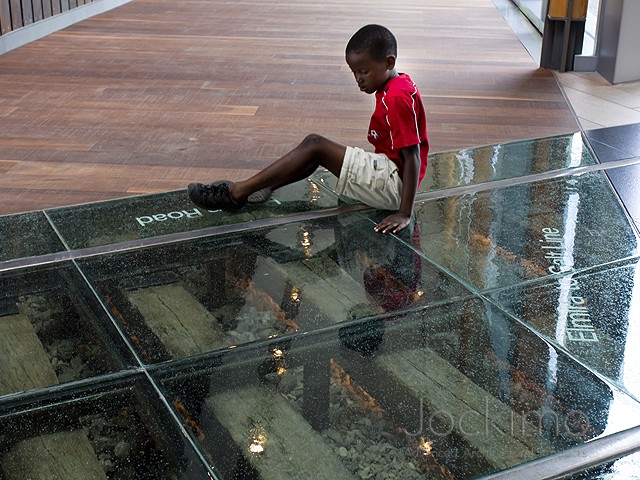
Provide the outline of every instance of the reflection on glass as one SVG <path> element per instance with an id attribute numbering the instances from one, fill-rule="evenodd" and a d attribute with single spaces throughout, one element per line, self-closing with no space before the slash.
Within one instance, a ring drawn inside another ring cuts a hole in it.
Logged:
<path id="1" fill-rule="evenodd" d="M 190 373 L 166 372 L 160 376 L 177 409 L 196 436 L 216 469 L 226 478 L 282 478 L 283 467 L 291 478 L 376 478 L 382 472 L 387 478 L 410 479 L 437 478 L 473 478 L 570 448 L 597 437 L 637 425 L 640 406 L 612 388 L 488 304 L 474 299 L 425 308 L 399 319 L 368 318 L 326 331 L 321 335 L 298 336 L 288 342 L 246 350 L 241 362 L 227 356 Z M 626 421 L 612 427 L 610 420 L 617 409 L 626 411 Z M 273 356 L 274 348 L 281 349 L 285 370 L 278 369 Z"/>
<path id="2" fill-rule="evenodd" d="M 596 164 L 596 160 L 583 140 L 581 133 L 531 140 L 527 140 L 430 154 L 427 171 L 418 192 L 423 193 L 456 187 L 481 184 L 486 182 L 520 177 L 550 171 Z M 330 172 L 319 170 L 314 176 L 315 181 L 330 189 L 336 188 L 337 179 Z M 345 201 L 353 201 L 345 197 Z"/>
<path id="3" fill-rule="evenodd" d="M 640 451 L 607 463 L 567 477 L 567 480 L 637 480 L 640 469 Z"/>
<path id="4" fill-rule="evenodd" d="M 531 22 L 541 33 L 543 30 L 544 24 L 544 20 L 546 16 L 548 0 L 513 0 L 514 2 Z"/>
<path id="5" fill-rule="evenodd" d="M 616 196 L 601 171 L 586 174 L 479 192 L 418 203 L 416 209 L 421 235 L 421 243 L 426 256 L 468 282 L 479 290 L 514 285 L 523 281 L 566 272 L 627 258 L 637 253 L 638 240 Z"/>
<path id="6" fill-rule="evenodd" d="M 154 392 L 144 386 L 142 381 L 130 382 L 112 385 L 110 389 L 90 391 L 85 394 L 62 395 L 64 402 L 31 404 L 28 408 L 0 413 L 0 475 L 4 480 L 47 479 L 176 479 L 209 478 L 204 466 L 198 464 L 196 454 L 187 444 L 168 414 L 159 403 Z"/>
<path id="7" fill-rule="evenodd" d="M 601 0 L 589 0 L 585 27 L 585 32 L 582 53 L 582 55 L 595 55 L 598 39 L 597 35 L 600 11 Z"/>
<path id="8" fill-rule="evenodd" d="M 530 325 L 537 331 L 568 349 L 590 367 L 617 382 L 640 399 L 640 270 L 637 259 L 629 263 L 563 277 L 555 280 L 525 287 L 504 290 L 493 295 L 494 300 L 507 311 Z"/>
<path id="9" fill-rule="evenodd" d="M 70 264 L 56 267 L 40 268 L 0 274 L 0 290 L 2 298 L 0 302 L 0 396 L 64 383 L 118 370 L 125 367 L 128 357 L 126 350 L 113 344 L 121 342 L 110 322 Z"/>
<path id="10" fill-rule="evenodd" d="M 337 199 L 311 181 L 303 181 L 277 190 L 267 202 L 259 205 L 250 205 L 237 212 L 205 211 L 192 204 L 183 190 L 56 209 L 47 212 L 52 221 L 71 249 L 99 246 L 216 226 L 232 224 L 267 218 L 282 216 L 286 214 L 337 207 Z"/>
<path id="11" fill-rule="evenodd" d="M 456 151 L 431 154 L 425 178 L 420 188 L 420 192 L 425 192 L 461 186 L 480 184 L 485 182 L 513 178 L 550 171 L 596 164 L 595 159 L 585 144 L 580 133 L 540 139 L 520 141 L 489 146 L 464 149 Z"/>
<path id="12" fill-rule="evenodd" d="M 64 251 L 65 249 L 42 212 L 32 212 L 23 214 L 7 216 L 0 216 L 0 262 L 15 259 Z"/>
<path id="13" fill-rule="evenodd" d="M 61 469 L 74 469 L 77 478 L 207 478 L 213 470 L 224 478 L 417 478 L 469 478 L 495 472 L 634 427 L 639 421 L 640 284 L 637 238 L 604 174 L 596 172 L 418 203 L 412 224 L 398 235 L 378 235 L 372 228 L 387 212 L 378 211 L 301 220 L 258 228 L 257 221 L 230 235 L 214 228 L 206 238 L 93 256 L 47 266 L 2 272 L 0 279 L 0 479 L 68 477 Z M 279 191 L 266 204 L 231 214 L 196 210 L 181 191 L 47 212 L 72 248 L 83 248 L 341 205 L 319 176 Z M 588 164 L 593 162 L 579 134 L 435 155 L 430 168 L 429 189 L 449 188 Z M 1 218 L 3 259 L 48 253 L 62 248 L 42 214 Z M 629 459 L 621 459 L 596 472 L 623 475 Z M 175 416 L 185 421 L 176 432 Z M 473 295 L 482 289 L 488 301 Z"/>
<path id="14" fill-rule="evenodd" d="M 394 237 L 375 233 L 372 221 L 358 215 L 347 215 L 312 221 L 294 223 L 219 237 L 215 237 L 87 260 L 81 264 L 147 363 L 188 356 L 267 338 L 325 326 L 365 316 L 397 311 L 469 294 L 461 285 L 423 260 L 421 256 Z M 405 229 L 409 242 L 412 228 Z"/>

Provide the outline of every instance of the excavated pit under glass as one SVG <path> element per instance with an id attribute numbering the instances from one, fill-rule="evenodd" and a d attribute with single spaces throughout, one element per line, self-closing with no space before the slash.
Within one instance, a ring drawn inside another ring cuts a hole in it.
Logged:
<path id="1" fill-rule="evenodd" d="M 420 191 L 411 225 L 397 236 L 374 233 L 374 224 L 386 214 L 333 194 L 335 180 L 320 170 L 309 179 L 279 190 L 266 203 L 233 213 L 198 209 L 179 191 L 0 217 L 0 479 L 36 478 L 181 479 L 201 478 L 322 479 L 535 478 L 536 473 L 584 479 L 628 474 L 640 465 L 635 451 L 640 448 L 640 274 L 637 229 L 608 178 L 606 170 L 639 163 L 633 158 L 605 166 L 598 162 L 581 133 L 433 154 Z"/>

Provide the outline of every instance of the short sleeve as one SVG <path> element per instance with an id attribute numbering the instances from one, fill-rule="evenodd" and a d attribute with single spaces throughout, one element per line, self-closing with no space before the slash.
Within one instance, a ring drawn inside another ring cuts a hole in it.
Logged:
<path id="1" fill-rule="evenodd" d="M 420 143 L 420 137 L 418 127 L 418 107 L 415 96 L 409 93 L 385 98 L 388 107 L 387 120 L 389 126 L 393 148 L 395 151 L 405 147 L 416 145 Z"/>

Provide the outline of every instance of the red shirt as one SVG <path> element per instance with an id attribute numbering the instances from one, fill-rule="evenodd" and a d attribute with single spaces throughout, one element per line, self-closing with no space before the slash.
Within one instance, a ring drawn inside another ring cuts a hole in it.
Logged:
<path id="1" fill-rule="evenodd" d="M 403 161 L 398 154 L 401 148 L 420 144 L 420 159 L 419 184 L 422 180 L 426 171 L 429 147 L 426 124 L 426 115 L 420 94 L 415 84 L 407 74 L 402 73 L 390 79 L 381 91 L 375 93 L 376 105 L 369 126 L 368 140 L 374 147 L 376 153 L 384 153 L 399 167 L 401 179 L 403 174 Z"/>

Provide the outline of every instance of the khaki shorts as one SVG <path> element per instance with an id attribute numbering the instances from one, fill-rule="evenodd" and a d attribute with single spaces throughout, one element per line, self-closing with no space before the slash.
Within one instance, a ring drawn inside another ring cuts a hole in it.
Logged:
<path id="1" fill-rule="evenodd" d="M 400 205 L 402 190 L 402 181 L 399 175 L 398 166 L 385 155 L 366 152 L 360 148 L 347 146 L 342 167 L 335 191 L 339 195 L 345 195 L 375 208 L 387 210 L 397 210 Z"/>

